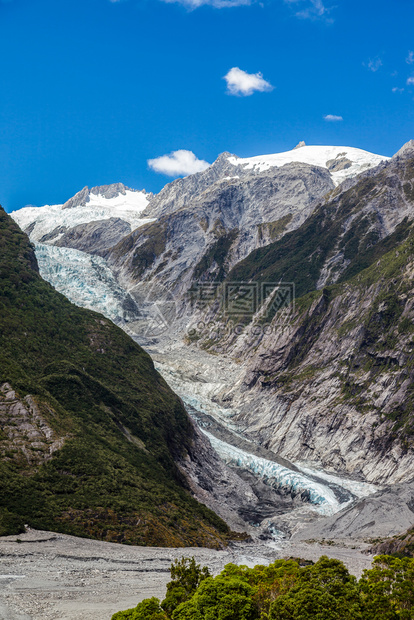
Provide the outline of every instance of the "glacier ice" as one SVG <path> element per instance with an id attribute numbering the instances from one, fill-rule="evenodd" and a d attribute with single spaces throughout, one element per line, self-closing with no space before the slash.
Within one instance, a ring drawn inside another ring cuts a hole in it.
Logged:
<path id="1" fill-rule="evenodd" d="M 93 256 L 78 250 L 37 243 L 35 246 L 35 250 L 41 276 L 74 303 L 79 306 L 100 312 L 116 323 L 120 323 L 137 319 L 139 315 L 138 309 L 126 291 L 119 286 L 103 258 Z"/>
<path id="2" fill-rule="evenodd" d="M 298 469 L 306 475 L 315 476 L 330 483 L 334 484 L 343 489 L 350 491 L 355 497 L 359 498 L 368 497 L 381 489 L 378 485 L 371 484 L 332 474 L 314 467 L 311 467 L 308 463 L 296 462 L 294 464 Z"/>
<path id="3" fill-rule="evenodd" d="M 332 515 L 345 507 L 337 499 L 334 493 L 329 487 L 314 481 L 310 478 L 267 459 L 248 453 L 217 438 L 205 430 L 201 429 L 208 438 L 212 446 L 223 460 L 229 465 L 246 469 L 258 476 L 267 484 L 275 488 L 286 489 L 295 495 L 307 493 L 311 504 L 315 505 L 317 512 L 324 515 Z"/>

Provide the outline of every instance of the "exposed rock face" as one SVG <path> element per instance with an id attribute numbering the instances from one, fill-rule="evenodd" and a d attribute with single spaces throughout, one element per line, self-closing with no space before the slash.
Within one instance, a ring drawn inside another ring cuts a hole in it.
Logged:
<path id="1" fill-rule="evenodd" d="M 131 225 L 120 218 L 111 218 L 108 220 L 101 220 L 75 226 L 66 231 L 59 228 L 59 233 L 63 233 L 55 243 L 56 246 L 76 249 L 93 254 L 101 254 L 118 243 L 121 239 L 131 232 Z M 45 243 L 49 240 L 43 236 L 40 243 Z"/>
<path id="2" fill-rule="evenodd" d="M 222 397 L 234 407 L 237 421 L 262 444 L 288 459 L 317 462 L 328 468 L 360 476 L 371 482 L 399 482 L 413 479 L 413 434 L 412 405 L 414 392 L 413 349 L 414 315 L 412 276 L 414 269 L 413 232 L 406 240 L 352 280 L 308 295 L 299 302 L 290 323 L 278 327 L 276 314 L 270 333 L 258 336 L 253 324 L 231 346 L 232 355 L 247 360 L 247 370 L 243 381 Z M 224 344 L 218 341 L 216 348 Z"/>
<path id="3" fill-rule="evenodd" d="M 126 195 L 126 191 L 137 191 L 127 187 L 122 183 L 116 183 L 109 185 L 97 186 L 90 189 L 86 186 L 76 194 L 63 205 L 63 209 L 68 209 L 75 208 L 79 206 L 84 206 L 90 202 L 91 195 L 100 196 L 106 199 L 114 198 L 120 195 Z"/>
<path id="4" fill-rule="evenodd" d="M 64 203 L 63 208 L 68 209 L 74 208 L 78 206 L 85 206 L 90 199 L 89 196 L 89 189 L 86 185 L 83 189 L 78 192 L 70 199 Z"/>
<path id="5" fill-rule="evenodd" d="M 405 534 L 400 535 L 396 535 L 392 538 L 389 538 L 375 544 L 369 551 L 374 555 L 387 554 L 387 555 L 394 554 L 399 554 L 410 557 L 414 557 L 414 529 L 410 528 Z"/>
<path id="6" fill-rule="evenodd" d="M 352 163 L 347 157 L 338 157 L 332 160 L 327 161 L 326 163 L 328 170 L 332 172 L 336 172 L 349 169 L 352 165 Z"/>
<path id="7" fill-rule="evenodd" d="M 324 538 L 329 539 L 365 539 L 373 537 L 387 537 L 396 535 L 412 526 L 414 519 L 414 484 L 401 484 L 359 501 L 337 514 L 323 521 L 312 525 L 303 530 L 293 538 L 303 540 Z M 377 550 L 384 554 L 384 550 Z"/>
<path id="8" fill-rule="evenodd" d="M 231 267 L 256 248 L 265 245 L 289 230 L 297 228 L 305 219 L 327 192 L 334 188 L 329 171 L 304 164 L 290 164 L 280 168 L 276 168 L 260 173 L 245 173 L 243 178 L 229 179 L 225 178 L 215 183 L 197 195 L 187 199 L 186 205 L 168 215 L 170 204 L 166 198 L 161 205 L 157 202 L 163 192 L 151 204 L 146 214 L 156 215 L 160 209 L 163 213 L 155 223 L 142 226 L 105 255 L 124 287 L 156 280 L 181 298 L 196 280 L 222 280 Z"/>
<path id="9" fill-rule="evenodd" d="M 15 461 L 24 467 L 40 465 L 50 459 L 54 453 L 62 447 L 65 441 L 65 437 L 59 437 L 42 416 L 39 406 L 30 394 L 21 399 L 7 382 L 0 386 L 0 425 L 2 437 L 0 448 L 2 461 Z M 48 407 L 49 414 L 53 416 L 53 411 Z"/>

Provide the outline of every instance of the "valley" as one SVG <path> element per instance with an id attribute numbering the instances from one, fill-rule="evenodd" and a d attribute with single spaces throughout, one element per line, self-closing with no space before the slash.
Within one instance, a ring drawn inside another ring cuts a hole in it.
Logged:
<path id="1" fill-rule="evenodd" d="M 153 404 L 145 430 L 130 430 L 131 417 L 121 389 L 124 359 L 117 367 L 116 391 L 122 416 L 115 422 L 131 452 L 134 443 L 144 463 L 149 453 L 158 466 L 157 510 L 166 511 L 162 489 L 179 481 L 170 502 L 177 505 L 181 485 L 192 494 L 191 523 L 182 524 L 190 504 L 182 503 L 174 515 L 155 513 L 145 536 L 132 542 L 168 547 L 168 558 L 181 556 L 190 541 L 222 551 L 190 551 L 218 572 L 225 562 L 256 562 L 291 556 L 313 559 L 322 552 L 343 560 L 356 575 L 371 563 L 370 549 L 374 542 L 405 534 L 414 524 L 413 422 L 411 406 L 414 391 L 413 352 L 414 313 L 413 298 L 414 142 L 408 143 L 391 159 L 344 147 L 307 147 L 303 145 L 287 153 L 243 159 L 223 153 L 207 170 L 170 183 L 157 195 L 134 191 L 121 184 L 84 189 L 62 205 L 22 209 L 11 214 L 33 243 L 40 275 L 77 306 L 104 314 L 152 358 L 157 374 L 144 389 L 169 385 L 162 440 L 152 431 L 161 423 Z M 109 555 L 117 537 L 109 530 L 89 527 L 89 535 L 114 542 L 88 542 L 88 547 Z M 145 580 L 135 600 L 114 601 L 117 584 L 101 611 L 124 608 L 150 594 Z M 62 544 L 81 544 L 66 535 L 82 533 L 82 524 L 53 538 L 41 563 Z M 76 605 L 70 610 L 46 593 L 42 619 L 57 604 L 62 618 L 77 618 Z M 102 405 L 99 387 L 93 390 L 94 412 L 112 411 L 111 420 L 117 420 L 111 394 Z M 164 478 L 165 449 L 174 462 L 173 483 Z M 20 582 L 9 581 L 7 588 L 13 610 Z M 180 397 L 179 418 L 170 417 L 172 392 Z M 151 551 L 136 549 L 121 552 L 140 562 Z M 109 343 L 91 343 L 101 358 L 107 356 Z M 89 386 L 84 370 L 65 370 L 72 382 L 74 374 Z M 37 527 L 21 535 L 28 542 L 42 536 Z M 229 313 L 229 294 L 236 291 L 233 301 L 245 310 Z M 165 580 L 157 575 L 154 594 L 162 597 Z M 277 300 L 281 290 L 290 290 L 289 304 Z M 94 595 L 101 594 L 105 581 L 97 577 Z M 128 382 L 135 382 L 133 367 L 127 358 Z M 210 510 L 198 514 L 195 500 Z M 196 534 L 196 519 L 202 519 L 204 529 Z M 256 302 L 246 312 L 246 298 Z M 121 521 L 115 525 L 117 535 L 123 528 Z M 128 520 L 129 537 L 134 528 Z"/>

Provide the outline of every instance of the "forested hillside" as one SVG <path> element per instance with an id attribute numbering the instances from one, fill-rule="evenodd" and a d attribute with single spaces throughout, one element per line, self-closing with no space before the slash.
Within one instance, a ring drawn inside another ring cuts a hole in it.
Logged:
<path id="1" fill-rule="evenodd" d="M 0 534 L 18 533 L 26 523 L 34 527 L 112 541 L 151 545 L 192 545 L 221 546 L 228 533 L 228 527 L 216 515 L 192 498 L 174 460 L 185 455 L 192 442 L 192 426 L 180 401 L 155 370 L 151 358 L 121 330 L 100 314 L 78 308 L 39 277 L 34 251 L 28 239 L 1 208 L 0 217 Z"/>

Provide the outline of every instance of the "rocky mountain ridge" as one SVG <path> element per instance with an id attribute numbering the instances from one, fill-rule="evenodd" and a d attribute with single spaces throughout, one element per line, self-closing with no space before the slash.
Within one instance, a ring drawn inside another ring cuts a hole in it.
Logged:
<path id="1" fill-rule="evenodd" d="M 215 336 L 207 332 L 198 341 L 199 346 L 243 360 L 247 369 L 240 383 L 217 399 L 235 410 L 234 420 L 255 440 L 288 459 L 319 463 L 326 468 L 364 477 L 369 482 L 403 482 L 413 478 L 412 357 L 414 322 L 412 299 L 414 195 L 410 194 L 414 172 L 414 154 L 411 147 L 369 177 L 362 176 L 355 186 L 320 208 L 292 235 L 287 235 L 271 249 L 272 259 L 267 263 L 274 279 L 300 272 L 306 266 L 305 276 L 299 281 L 299 294 L 293 314 L 280 324 L 278 312 L 264 329 L 261 316 L 243 325 L 240 334 L 225 329 L 225 319 L 213 313 L 207 319 L 213 321 Z M 346 257 L 347 247 L 344 243 L 341 260 L 344 269 L 321 286 L 319 279 L 328 253 L 321 250 L 331 234 L 332 226 L 341 233 L 333 235 L 335 255 L 347 236 L 353 248 Z M 252 257 L 246 279 L 263 277 L 258 260 Z M 290 239 L 293 245 L 290 266 L 287 261 Z M 242 269 L 241 263 L 230 276 Z"/>
<path id="2" fill-rule="evenodd" d="M 386 158 L 348 147 L 324 147 L 302 146 L 290 152 L 268 156 L 244 160 L 223 152 L 207 170 L 170 183 L 157 195 L 134 192 L 121 184 L 82 190 L 62 206 L 34 209 L 28 208 L 15 212 L 13 216 L 33 241 L 81 250 L 105 257 L 122 285 L 141 302 L 148 294 L 148 284 L 156 283 L 166 288 L 180 301 L 196 280 L 221 280 L 228 271 L 253 250 L 267 245 L 285 233 L 300 226 L 326 194 L 336 186 L 335 166 L 341 168 L 343 177 L 351 179 L 359 172 L 377 165 Z M 346 157 L 348 164 L 338 163 Z M 128 224 L 133 231 L 129 235 Z"/>

